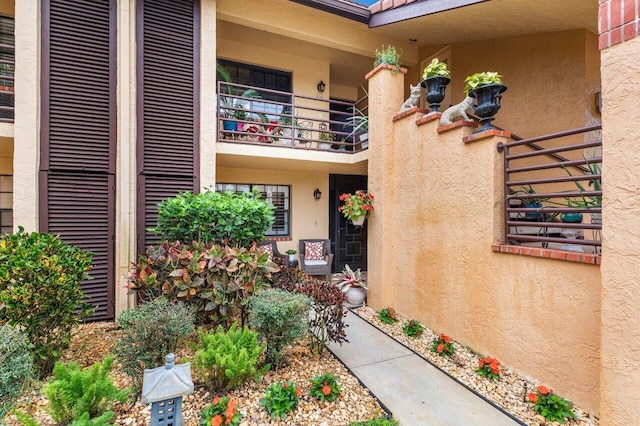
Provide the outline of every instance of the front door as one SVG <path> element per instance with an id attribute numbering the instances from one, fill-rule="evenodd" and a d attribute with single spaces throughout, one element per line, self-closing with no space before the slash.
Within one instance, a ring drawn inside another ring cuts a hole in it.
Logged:
<path id="1" fill-rule="evenodd" d="M 329 185 L 330 193 L 330 212 L 329 216 L 330 234 L 334 256 L 333 272 L 340 272 L 347 263 L 354 270 L 359 268 L 365 272 L 367 269 L 367 220 L 363 227 L 356 227 L 339 212 L 338 208 L 341 204 L 339 198 L 342 193 L 353 193 L 357 190 L 367 190 L 367 176 L 355 175 L 330 175 Z"/>

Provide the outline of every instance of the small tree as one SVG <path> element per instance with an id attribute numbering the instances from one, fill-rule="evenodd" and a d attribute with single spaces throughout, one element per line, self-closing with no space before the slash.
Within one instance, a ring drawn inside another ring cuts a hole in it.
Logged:
<path id="1" fill-rule="evenodd" d="M 158 206 L 158 225 L 153 231 L 161 236 L 163 240 L 172 241 L 179 241 L 186 244 L 190 244 L 194 241 L 206 243 L 224 243 L 234 246 L 249 247 L 253 242 L 263 240 L 266 232 L 274 221 L 273 208 L 261 199 L 258 191 L 236 194 L 232 192 L 220 193 L 208 190 L 199 194 L 193 194 L 189 192 L 162 201 Z"/>

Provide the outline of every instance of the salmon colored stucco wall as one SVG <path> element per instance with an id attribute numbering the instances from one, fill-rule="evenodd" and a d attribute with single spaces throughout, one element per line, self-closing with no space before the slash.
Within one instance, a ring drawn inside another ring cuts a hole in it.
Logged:
<path id="1" fill-rule="evenodd" d="M 637 216 L 640 209 L 640 113 L 640 37 L 602 50 L 603 111 L 603 163 L 606 176 L 603 198 L 602 321 L 601 411 L 602 424 L 627 426 L 640 424 L 640 412 L 637 391 L 640 387 L 640 265 L 640 221 Z"/>
<path id="2" fill-rule="evenodd" d="M 569 31 L 455 44 L 451 45 L 451 82 L 447 89 L 452 94 L 451 101 L 454 105 L 464 98 L 464 79 L 475 72 L 495 71 L 503 75 L 503 83 L 509 87 L 502 97 L 502 108 L 496 116 L 494 124 L 522 137 L 531 137 L 591 124 L 600 119 L 595 110 L 595 93 L 600 91 L 598 42 L 596 35 L 585 30 Z M 420 48 L 420 58 L 426 58 L 441 50 L 442 46 Z M 411 83 L 415 84 L 422 77 L 412 69 L 408 75 L 412 78 Z"/>
<path id="3" fill-rule="evenodd" d="M 598 266 L 548 259 L 493 253 L 491 244 L 501 240 L 502 203 L 495 204 L 502 196 L 502 159 L 494 147 L 505 138 L 489 138 L 466 144 L 461 139 L 472 131 L 464 126 L 438 135 L 436 120 L 416 127 L 415 120 L 423 114 L 415 114 L 392 124 L 388 116 L 384 125 L 393 132 L 382 140 L 380 132 L 370 131 L 369 185 L 376 198 L 375 210 L 369 224 L 369 243 L 383 249 L 368 251 L 370 302 L 375 309 L 391 306 L 483 354 L 498 357 L 504 364 L 542 384 L 546 384 L 587 410 L 597 413 L 599 404 L 600 271 Z M 385 69 L 370 79 L 370 115 L 378 117 L 387 107 L 378 99 L 393 97 L 388 91 L 403 86 Z"/>
<path id="4" fill-rule="evenodd" d="M 291 237 L 286 241 L 277 241 L 279 253 L 284 254 L 287 249 L 293 249 L 298 251 L 298 243 L 299 239 L 318 238 L 328 238 L 329 230 L 328 216 L 329 206 L 329 181 L 328 174 L 319 172 L 298 172 L 282 170 L 250 169 L 228 168 L 219 167 L 216 171 L 218 183 L 236 183 L 286 185 L 291 185 L 290 201 L 291 209 Z M 320 189 L 322 195 L 320 200 L 314 199 L 313 193 L 316 188 Z"/>

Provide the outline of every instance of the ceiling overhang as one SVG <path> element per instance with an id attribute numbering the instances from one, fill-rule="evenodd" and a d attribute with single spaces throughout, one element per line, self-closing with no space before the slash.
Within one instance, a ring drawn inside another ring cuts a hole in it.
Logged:
<path id="1" fill-rule="evenodd" d="M 369 27 L 373 28 L 394 23 L 429 15 L 488 1 L 491 0 L 430 0 L 415 2 L 401 7 L 389 9 L 371 15 L 369 22 Z"/>
<path id="2" fill-rule="evenodd" d="M 320 10 L 335 14 L 362 23 L 369 23 L 370 15 L 368 8 L 349 2 L 341 0 L 291 0 L 291 1 Z"/>

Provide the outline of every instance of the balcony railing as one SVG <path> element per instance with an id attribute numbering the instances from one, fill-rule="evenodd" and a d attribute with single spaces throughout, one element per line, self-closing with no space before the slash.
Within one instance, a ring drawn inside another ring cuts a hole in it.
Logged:
<path id="1" fill-rule="evenodd" d="M 537 246 L 579 252 L 600 253 L 601 244 L 602 180 L 602 149 L 601 126 L 600 124 L 500 145 L 498 149 L 503 149 L 505 173 L 505 220 L 506 240 L 508 244 Z"/>
<path id="2" fill-rule="evenodd" d="M 367 131 L 353 132 L 354 117 L 358 120 L 366 119 L 367 103 L 366 97 L 354 102 L 348 102 L 311 97 L 284 92 L 228 83 L 220 81 L 218 85 L 217 107 L 219 114 L 219 127 L 218 142 L 225 142 L 256 145 L 265 145 L 298 149 L 352 153 L 358 152 L 368 147 L 368 141 L 362 137 Z"/>
<path id="3" fill-rule="evenodd" d="M 15 46 L 7 44 L 0 44 L 0 122 L 14 122 L 14 86 L 15 64 Z"/>

